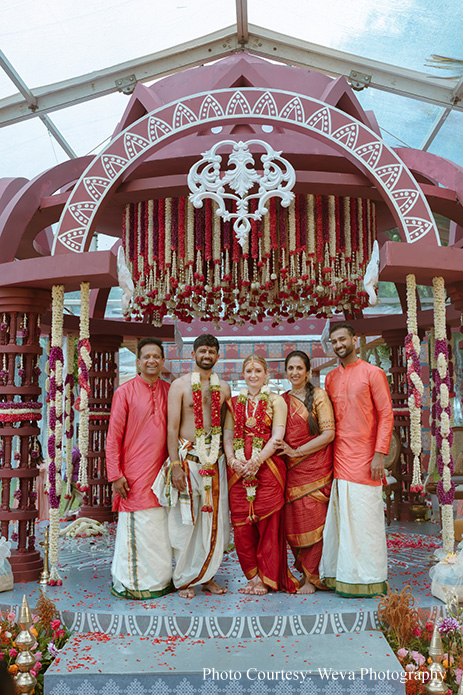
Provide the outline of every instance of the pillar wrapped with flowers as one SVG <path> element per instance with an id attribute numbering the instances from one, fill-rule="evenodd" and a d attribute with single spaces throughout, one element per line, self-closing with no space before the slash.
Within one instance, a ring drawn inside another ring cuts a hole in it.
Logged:
<path id="1" fill-rule="evenodd" d="M 62 486 L 61 468 L 63 456 L 64 406 L 63 333 L 64 285 L 54 285 L 52 289 L 52 316 L 50 342 L 50 351 L 48 361 L 48 427 L 47 460 L 48 477 L 47 488 L 49 499 L 49 518 L 50 522 L 49 543 L 50 575 L 48 583 L 52 585 L 61 585 L 62 581 L 58 572 L 60 517 L 60 505 Z"/>
<path id="2" fill-rule="evenodd" d="M 446 325 L 446 296 L 444 279 L 436 276 L 433 280 L 435 348 L 436 369 L 434 381 L 437 395 L 436 412 L 436 421 L 440 424 L 436 433 L 437 455 L 436 464 L 441 478 L 437 485 L 437 493 L 442 512 L 442 524 L 443 546 L 445 553 L 452 553 L 454 549 L 453 503 L 455 496 L 455 485 L 451 477 L 453 470 L 453 459 L 451 453 L 451 448 L 453 440 L 453 432 L 451 428 L 451 408 L 450 399 L 451 387 L 449 367 L 449 355 Z"/>
<path id="3" fill-rule="evenodd" d="M 79 425 L 78 446 L 81 456 L 78 475 L 77 488 L 84 494 L 88 492 L 88 481 L 87 458 L 89 439 L 89 399 L 91 392 L 89 378 L 89 370 L 91 366 L 91 353 L 89 323 L 89 298 L 90 286 L 88 282 L 82 282 L 80 287 L 81 293 L 80 323 L 79 330 L 78 353 L 78 368 L 79 396 L 76 402 L 75 406 L 79 413 Z"/>
<path id="4" fill-rule="evenodd" d="M 421 453 L 422 449 L 421 432 L 421 410 L 424 388 L 421 376 L 420 341 L 418 334 L 416 293 L 417 291 L 415 275 L 409 273 L 406 277 L 407 303 L 407 335 L 405 339 L 405 350 L 407 361 L 408 404 L 410 416 L 410 447 L 413 454 L 413 471 L 410 492 L 419 493 L 423 492 L 421 465 Z"/>
<path id="5" fill-rule="evenodd" d="M 187 323 L 196 318 L 217 323 L 222 319 L 232 324 L 261 322 L 265 316 L 273 318 L 275 325 L 285 318 L 289 323 L 310 315 L 330 317 L 333 309 L 353 313 L 367 306 L 368 298 L 363 286 L 363 275 L 370 258 L 376 234 L 375 205 L 371 200 L 330 195 L 297 194 L 286 209 L 273 197 L 267 202 L 268 212 L 259 219 L 250 219 L 250 234 L 244 244 L 235 233 L 231 221 L 217 215 L 217 203 L 207 198 L 199 209 L 185 197 L 151 200 L 125 206 L 122 238 L 125 256 L 135 287 L 126 315 L 126 319 L 147 320 L 159 326 L 168 313 Z M 256 201 L 250 201 L 250 211 L 256 210 Z"/>
<path id="6" fill-rule="evenodd" d="M 1 535 L 13 542 L 11 564 L 15 581 L 31 581 L 38 578 L 42 569 L 42 559 L 35 546 L 35 523 L 38 513 L 36 507 L 36 483 L 40 453 L 39 442 L 39 422 L 42 416 L 41 389 L 39 385 L 40 368 L 39 361 L 42 350 L 40 343 L 40 327 L 41 317 L 47 309 L 50 301 L 49 291 L 18 288 L 5 288 L 0 291 L 0 476 L 1 488 L 0 521 Z M 12 495 L 15 503 L 10 503 Z"/>
<path id="7" fill-rule="evenodd" d="M 85 493 L 84 502 L 79 512 L 79 516 L 94 519 L 101 523 L 105 521 L 111 521 L 115 518 L 112 509 L 112 488 L 107 479 L 105 452 L 111 405 L 117 377 L 117 370 L 116 358 L 118 350 L 122 342 L 122 336 L 92 334 L 91 341 L 91 365 L 88 371 L 88 381 L 90 389 L 90 394 L 88 400 L 88 423 L 87 478 L 88 491 Z M 81 466 L 86 464 L 81 460 Z"/>

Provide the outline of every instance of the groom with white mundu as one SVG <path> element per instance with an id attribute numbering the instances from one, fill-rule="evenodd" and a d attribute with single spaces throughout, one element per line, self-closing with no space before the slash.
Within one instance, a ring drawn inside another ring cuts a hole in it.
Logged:
<path id="1" fill-rule="evenodd" d="M 213 579 L 222 561 L 223 552 L 229 541 L 228 494 L 225 460 L 221 446 L 222 431 L 221 414 L 222 406 L 231 396 L 230 386 L 213 372 L 213 368 L 219 358 L 219 343 L 213 335 L 203 334 L 196 339 L 193 346 L 195 365 L 194 371 L 179 378 L 172 383 L 168 398 L 168 451 L 170 461 L 166 480 L 178 493 L 178 502 L 170 508 L 168 521 L 169 535 L 176 563 L 173 574 L 173 582 L 182 598 L 192 598 L 195 594 L 194 585 L 202 584 L 204 590 L 221 595 L 227 591 Z"/>

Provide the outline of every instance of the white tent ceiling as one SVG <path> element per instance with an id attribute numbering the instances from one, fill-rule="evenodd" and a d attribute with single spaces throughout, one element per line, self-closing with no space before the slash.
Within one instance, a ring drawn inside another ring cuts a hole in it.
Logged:
<path id="1" fill-rule="evenodd" d="M 463 165 L 463 64 L 447 71 L 426 65 L 432 53 L 460 59 L 463 22 L 460 0 L 382 0 L 331 0 L 326 4 L 309 0 L 158 0 L 7 0 L 2 5 L 0 69 L 0 177 L 23 176 L 30 178 L 66 158 L 95 152 L 111 135 L 127 104 L 126 90 L 137 81 L 150 82 L 170 72 L 209 61 L 243 48 L 272 59 L 336 75 L 343 74 L 356 86 L 363 108 L 374 110 L 385 139 L 389 144 L 423 148 Z"/>

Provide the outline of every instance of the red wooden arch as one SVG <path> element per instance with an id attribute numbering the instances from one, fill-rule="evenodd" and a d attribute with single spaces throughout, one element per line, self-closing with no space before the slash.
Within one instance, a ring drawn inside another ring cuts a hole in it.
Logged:
<path id="1" fill-rule="evenodd" d="M 403 240 L 410 243 L 425 242 L 439 245 L 439 235 L 433 216 L 421 189 L 409 170 L 397 154 L 368 127 L 344 112 L 311 97 L 280 90 L 251 88 L 215 90 L 186 97 L 161 107 L 146 115 L 121 132 L 92 162 L 78 181 L 63 211 L 56 234 L 52 253 L 84 252 L 88 249 L 99 211 L 108 195 L 118 184 L 124 172 L 136 162 L 172 140 L 180 138 L 185 132 L 230 122 L 278 124 L 310 134 L 329 143 L 357 165 L 383 194 L 386 202 L 400 230 Z"/>

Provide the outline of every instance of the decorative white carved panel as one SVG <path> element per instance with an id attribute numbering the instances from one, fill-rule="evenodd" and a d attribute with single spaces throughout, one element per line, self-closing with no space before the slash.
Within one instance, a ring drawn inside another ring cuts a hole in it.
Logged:
<path id="1" fill-rule="evenodd" d="M 241 141 L 225 140 L 215 144 L 211 149 L 203 154 L 201 159 L 192 166 L 188 175 L 188 183 L 191 193 L 189 197 L 193 205 L 198 208 L 202 207 L 204 198 L 210 198 L 218 204 L 217 214 L 225 221 L 235 220 L 233 227 L 238 241 L 242 247 L 246 244 L 251 227 L 250 220 L 260 220 L 268 211 L 266 204 L 271 197 L 280 197 L 282 207 L 288 207 L 294 197 L 292 190 L 296 180 L 295 171 L 291 164 L 263 140 L 252 139 L 245 142 Z M 227 161 L 228 169 L 222 170 L 222 156 L 217 151 L 224 148 L 232 149 Z M 260 166 L 256 163 L 254 154 L 248 148 L 252 145 L 265 150 L 260 157 Z M 249 206 L 252 200 L 257 201 L 257 209 L 252 213 Z M 232 201 L 233 211 L 227 210 L 226 201 Z"/>

